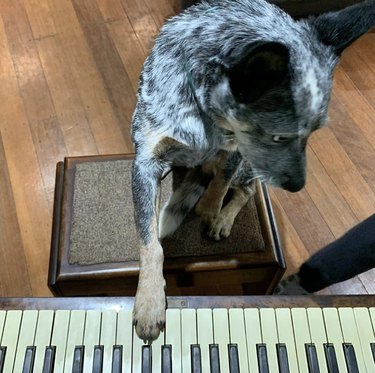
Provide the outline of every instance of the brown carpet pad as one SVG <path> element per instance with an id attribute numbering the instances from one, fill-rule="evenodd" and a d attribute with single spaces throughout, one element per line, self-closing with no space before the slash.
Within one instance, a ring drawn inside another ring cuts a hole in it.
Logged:
<path id="1" fill-rule="evenodd" d="M 133 215 L 133 208 L 131 186 L 131 161 L 119 160 L 115 161 L 91 162 L 77 164 L 74 181 L 73 216 L 71 225 L 69 259 L 69 264 L 86 265 L 110 262 L 122 262 L 135 261 L 139 259 L 138 244 Z M 252 198 L 247 205 L 241 212 L 237 218 L 229 238 L 219 242 L 213 241 L 206 236 L 205 229 L 199 218 L 192 213 L 175 234 L 163 241 L 164 252 L 166 257 L 179 257 L 264 251 L 264 244 L 254 201 Z M 172 191 L 172 174 L 162 181 L 161 206 L 167 201 Z"/>

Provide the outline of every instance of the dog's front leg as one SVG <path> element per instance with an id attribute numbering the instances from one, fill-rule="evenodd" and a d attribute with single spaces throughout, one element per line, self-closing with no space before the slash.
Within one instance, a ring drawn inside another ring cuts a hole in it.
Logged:
<path id="1" fill-rule="evenodd" d="M 133 320 L 137 334 L 142 339 L 150 343 L 158 337 L 161 330 L 163 330 L 165 322 L 165 281 L 163 275 L 163 251 L 158 238 L 158 229 L 157 225 L 158 217 L 158 192 L 162 170 L 160 166 L 157 162 L 149 161 L 145 162 L 140 161 L 136 158 L 133 163 L 132 178 L 132 186 L 135 214 L 135 223 L 141 240 L 140 255 L 140 262 L 139 279 L 133 312 Z"/>

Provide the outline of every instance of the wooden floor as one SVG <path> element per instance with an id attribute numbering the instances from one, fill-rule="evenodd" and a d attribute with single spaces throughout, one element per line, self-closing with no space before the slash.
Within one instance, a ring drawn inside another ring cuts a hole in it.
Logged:
<path id="1" fill-rule="evenodd" d="M 66 156 L 132 152 L 129 130 L 139 73 L 144 59 L 163 20 L 177 11 L 172 0 L 0 0 L 0 74 L 0 296 L 50 296 L 47 281 L 54 187 L 55 165 Z M 329 126 L 314 134 L 308 146 L 308 182 L 306 188 L 296 195 L 275 189 L 272 194 L 280 230 L 285 238 L 284 245 L 290 273 L 314 252 L 340 236 L 353 226 L 375 212 L 375 33 L 368 33 L 345 53 L 341 64 L 336 70 L 334 90 L 331 105 Z M 339 293 L 375 293 L 375 272 L 371 271 L 326 291 Z"/>

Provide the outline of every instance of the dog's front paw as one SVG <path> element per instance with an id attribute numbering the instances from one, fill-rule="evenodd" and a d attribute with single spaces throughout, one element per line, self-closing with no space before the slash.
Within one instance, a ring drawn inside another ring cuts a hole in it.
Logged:
<path id="1" fill-rule="evenodd" d="M 150 344 L 159 337 L 160 332 L 164 330 L 165 322 L 166 304 L 164 288 L 165 281 L 163 279 L 162 283 L 158 285 L 146 286 L 138 286 L 133 312 L 133 321 L 137 335 L 146 343 Z"/>
<path id="2" fill-rule="evenodd" d="M 223 211 L 214 219 L 213 220 L 209 226 L 208 232 L 208 236 L 218 241 L 219 240 L 229 237 L 230 233 L 234 223 L 234 219 L 230 216 L 227 215 L 222 212 L 225 210 L 221 210 Z"/>

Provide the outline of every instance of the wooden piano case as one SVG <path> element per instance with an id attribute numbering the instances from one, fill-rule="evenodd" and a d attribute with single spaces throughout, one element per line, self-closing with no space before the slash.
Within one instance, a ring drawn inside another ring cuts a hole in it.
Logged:
<path id="1" fill-rule="evenodd" d="M 204 255 L 190 255 L 169 257 L 165 254 L 164 273 L 167 284 L 166 295 L 212 295 L 271 294 L 273 290 L 285 271 L 285 263 L 281 248 L 267 188 L 259 182 L 257 186 L 257 192 L 254 198 L 261 233 L 264 243 L 263 247 L 247 252 L 232 253 L 230 246 L 227 253 Z M 135 295 L 138 278 L 139 260 L 103 262 L 81 265 L 70 261 L 71 240 L 74 188 L 77 166 L 94 162 L 109 162 L 119 160 L 131 162 L 132 155 L 116 155 L 112 156 L 78 157 L 67 158 L 57 165 L 49 274 L 49 287 L 55 296 L 131 296 Z M 124 195 L 124 198 L 131 199 L 131 195 Z"/>

